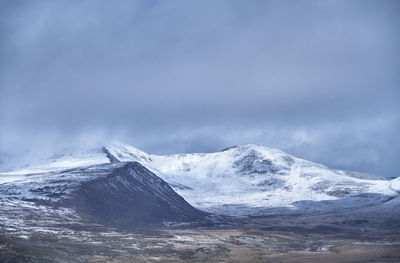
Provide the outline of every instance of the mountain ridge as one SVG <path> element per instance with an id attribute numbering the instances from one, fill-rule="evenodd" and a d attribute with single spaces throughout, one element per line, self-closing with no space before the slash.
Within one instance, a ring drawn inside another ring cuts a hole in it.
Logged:
<path id="1" fill-rule="evenodd" d="M 334 200 L 360 193 L 373 193 L 391 196 L 395 196 L 398 192 L 392 186 L 392 181 L 375 178 L 368 174 L 331 169 L 326 166 L 295 157 L 277 149 L 251 144 L 229 147 L 218 152 L 210 153 L 193 153 L 162 155 L 149 154 L 130 145 L 119 143 L 114 143 L 95 149 L 90 149 L 87 154 L 80 152 L 77 158 L 73 154 L 67 155 L 70 159 L 62 157 L 41 168 L 32 168 L 30 172 L 54 172 L 72 168 L 86 164 L 94 165 L 110 163 L 138 162 L 150 171 L 170 184 L 173 189 L 193 206 L 201 210 L 209 212 L 228 210 L 228 214 L 238 212 L 236 208 L 242 206 L 257 208 L 261 207 L 294 207 L 296 202 L 306 200 L 315 201 Z M 28 170 L 4 173 L 0 177 L 0 182 L 18 180 L 20 175 L 27 174 Z"/>

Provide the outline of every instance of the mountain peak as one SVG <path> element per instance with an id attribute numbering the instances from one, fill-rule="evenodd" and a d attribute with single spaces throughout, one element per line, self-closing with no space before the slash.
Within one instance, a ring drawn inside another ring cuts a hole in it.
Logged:
<path id="1" fill-rule="evenodd" d="M 117 142 L 113 143 L 103 147 L 103 151 L 106 153 L 111 162 L 128 162 L 132 161 L 143 162 L 148 162 L 150 159 L 150 155 L 145 152 L 138 149 L 130 145 Z"/>

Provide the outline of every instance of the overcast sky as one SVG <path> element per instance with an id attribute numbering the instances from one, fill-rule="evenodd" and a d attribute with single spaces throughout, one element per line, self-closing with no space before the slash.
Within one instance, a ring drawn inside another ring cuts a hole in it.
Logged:
<path id="1" fill-rule="evenodd" d="M 400 154 L 400 1 L 339 1 L 244 1 L 240 0 L 180 1 L 123 1 L 57 1 L 1 0 L 0 5 L 0 141 L 1 152 L 15 153 L 73 144 L 94 144 L 112 140 L 120 140 L 152 153 L 203 152 L 216 151 L 231 145 L 254 143 L 281 149 L 299 157 L 322 163 L 334 168 L 355 170 L 387 176 L 399 176 L 398 170 Z"/>

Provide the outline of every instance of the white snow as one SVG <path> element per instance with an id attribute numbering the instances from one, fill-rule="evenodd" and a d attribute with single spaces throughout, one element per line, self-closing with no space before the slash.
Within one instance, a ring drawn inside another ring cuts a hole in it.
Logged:
<path id="1" fill-rule="evenodd" d="M 32 174 L 36 174 L 50 172 L 60 171 L 64 170 L 78 167 L 82 167 L 105 163 L 109 163 L 109 160 L 105 154 L 99 149 L 89 149 L 91 150 L 83 149 L 77 149 L 77 150 L 68 152 L 68 154 L 60 154 L 61 156 L 57 158 L 45 160 L 43 164 L 38 164 L 27 167 L 23 169 L 16 169 L 9 171 L 0 171 L 0 183 L 6 182 L 10 182 L 14 180 L 18 180 L 24 177 L 23 175 Z"/>
<path id="2" fill-rule="evenodd" d="M 392 180 L 390 184 L 390 186 L 391 188 L 399 193 L 400 193 L 400 177 L 397 178 Z"/>
<path id="3" fill-rule="evenodd" d="M 148 154 L 130 146 L 120 146 L 107 147 L 114 156 L 121 161 L 137 161 L 162 178 L 173 185 L 175 190 L 194 206 L 206 210 L 212 210 L 216 207 L 221 206 L 275 207 L 282 206 L 290 207 L 295 201 L 308 200 L 316 201 L 327 200 L 333 200 L 338 198 L 334 193 L 375 193 L 394 196 L 395 192 L 391 187 L 391 182 L 387 180 L 369 180 L 356 178 L 346 175 L 346 172 L 333 170 L 321 165 L 297 158 L 275 149 L 254 145 L 244 145 L 221 152 L 211 153 L 176 154 L 163 156 Z M 174 182 L 187 187 L 175 186 Z M 262 170 L 269 167 L 273 171 Z M 245 160 L 250 156 L 250 161 Z"/>
<path id="4" fill-rule="evenodd" d="M 350 193 L 376 193 L 386 195 L 396 195 L 400 190 L 400 179 L 390 180 L 369 180 L 352 177 L 344 171 L 330 169 L 322 165 L 296 158 L 278 150 L 256 145 L 245 145 L 214 153 L 175 154 L 165 156 L 149 154 L 131 146 L 119 143 L 115 143 L 106 147 L 107 152 L 120 162 L 137 161 L 154 173 L 171 184 L 175 191 L 182 196 L 195 207 L 210 211 L 222 206 L 261 207 L 292 207 L 294 202 L 305 200 L 319 201 L 324 200 L 333 200 Z M 0 184 L 6 183 L 31 182 L 39 185 L 43 180 L 41 173 L 106 163 L 111 163 L 106 153 L 100 149 L 83 150 L 62 155 L 44 165 L 26 168 L 26 169 L 0 173 Z M 37 174 L 37 176 L 29 176 L 25 174 Z M 81 174 L 78 178 L 84 178 Z"/>

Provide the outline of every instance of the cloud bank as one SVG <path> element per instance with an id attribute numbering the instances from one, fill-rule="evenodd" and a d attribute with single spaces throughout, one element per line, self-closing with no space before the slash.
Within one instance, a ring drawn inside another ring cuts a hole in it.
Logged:
<path id="1" fill-rule="evenodd" d="M 400 154 L 400 102 L 400 66 L 399 1 L 152 1 L 4 1 L 0 2 L 0 151 L 17 153 L 69 144 L 94 144 L 112 140 L 121 140 L 153 153 L 198 152 L 216 151 L 229 145 L 253 143 L 279 148 L 299 157 L 323 163 L 334 168 L 358 170 L 388 176 L 398 176 L 398 158 Z"/>

